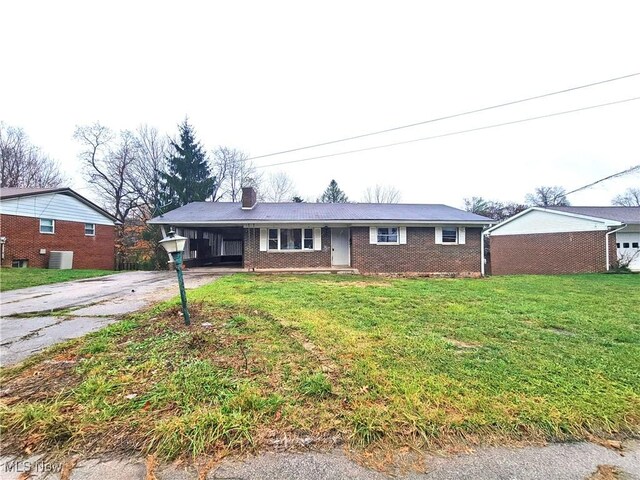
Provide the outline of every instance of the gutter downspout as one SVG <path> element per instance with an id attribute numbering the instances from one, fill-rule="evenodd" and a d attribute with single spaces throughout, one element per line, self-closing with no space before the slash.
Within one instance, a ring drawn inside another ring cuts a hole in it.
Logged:
<path id="1" fill-rule="evenodd" d="M 481 230 L 481 240 L 480 244 L 481 252 L 481 270 L 480 268 L 481 273 L 481 277 L 485 277 L 485 261 L 486 263 L 485 254 L 485 235 L 488 235 L 484 232 L 484 228 L 482 232 Z"/>
<path id="2" fill-rule="evenodd" d="M 609 236 L 613 233 L 617 232 L 627 227 L 627 224 L 622 224 L 624 225 L 614 230 L 612 230 L 606 233 L 605 237 L 606 259 L 606 271 L 610 271 L 609 247 Z"/>

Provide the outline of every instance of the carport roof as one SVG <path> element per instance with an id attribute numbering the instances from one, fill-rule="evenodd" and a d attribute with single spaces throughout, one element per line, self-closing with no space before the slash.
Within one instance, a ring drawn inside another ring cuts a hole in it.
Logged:
<path id="1" fill-rule="evenodd" d="M 488 218 L 441 204 L 378 204 L 356 203 L 258 203 L 251 209 L 242 209 L 241 204 L 234 202 L 195 202 L 151 219 L 149 223 L 156 224 L 186 226 L 200 225 L 263 223 L 325 223 L 337 222 L 354 223 L 391 221 L 402 223 L 456 223 L 486 225 L 496 223 Z"/>

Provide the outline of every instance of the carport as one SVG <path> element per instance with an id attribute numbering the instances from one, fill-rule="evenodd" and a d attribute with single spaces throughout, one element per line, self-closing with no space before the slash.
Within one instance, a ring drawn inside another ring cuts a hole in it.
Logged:
<path id="1" fill-rule="evenodd" d="M 218 227 L 204 226 L 191 226 L 189 227 L 175 227 L 176 233 L 187 238 L 183 259 L 186 265 L 190 267 L 212 266 L 239 267 L 243 266 L 243 237 L 244 231 L 242 227 L 234 226 L 222 226 Z M 161 225 L 164 237 L 169 231 L 168 225 Z"/>

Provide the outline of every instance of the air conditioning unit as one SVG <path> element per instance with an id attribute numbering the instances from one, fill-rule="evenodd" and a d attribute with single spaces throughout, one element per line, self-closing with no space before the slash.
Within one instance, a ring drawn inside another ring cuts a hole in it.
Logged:
<path id="1" fill-rule="evenodd" d="M 51 251 L 50 253 L 49 264 L 48 269 L 73 269 L 73 251 Z"/>

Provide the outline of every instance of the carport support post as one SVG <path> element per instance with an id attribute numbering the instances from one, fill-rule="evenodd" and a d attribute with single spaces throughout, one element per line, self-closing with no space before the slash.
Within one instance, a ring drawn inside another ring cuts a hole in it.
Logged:
<path id="1" fill-rule="evenodd" d="M 183 254 L 182 252 L 172 252 L 172 256 L 174 260 L 177 274 L 181 299 L 183 316 L 185 325 L 190 325 L 190 317 L 187 304 L 187 299 L 184 284 L 183 274 L 182 270 Z"/>

